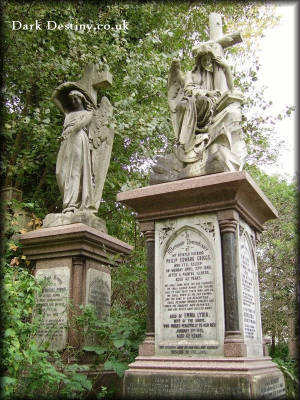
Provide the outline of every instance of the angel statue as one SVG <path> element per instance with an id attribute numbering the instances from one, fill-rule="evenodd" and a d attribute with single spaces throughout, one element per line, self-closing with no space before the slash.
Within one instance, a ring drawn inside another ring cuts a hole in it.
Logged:
<path id="1" fill-rule="evenodd" d="M 168 102 L 171 115 L 171 119 L 176 141 L 174 152 L 158 159 L 157 164 L 153 166 L 153 172 L 150 178 L 150 183 L 152 184 L 219 172 L 241 170 L 247 154 L 245 143 L 242 138 L 241 127 L 241 108 L 242 96 L 234 88 L 231 69 L 223 55 L 223 45 L 229 46 L 230 40 L 229 35 L 218 41 L 212 40 L 202 43 L 192 50 L 195 64 L 192 70 L 183 73 L 179 60 L 173 60 L 169 71 L 168 82 Z M 234 34 L 235 44 L 237 40 L 237 34 Z"/>
<path id="2" fill-rule="evenodd" d="M 97 89 L 111 85 L 111 75 L 107 68 L 100 74 L 96 65 L 90 64 L 86 68 L 82 79 L 76 82 L 65 82 L 54 91 L 52 99 L 65 116 L 60 142 L 61 142 L 56 165 L 56 177 L 63 201 L 62 214 L 48 214 L 44 221 L 44 227 L 79 222 L 83 222 L 105 231 L 104 222 L 94 215 L 98 210 L 101 199 L 104 184 L 109 164 L 112 149 L 114 134 L 113 130 L 107 127 L 113 112 L 113 108 L 107 97 L 103 96 L 99 105 L 97 105 Z"/>

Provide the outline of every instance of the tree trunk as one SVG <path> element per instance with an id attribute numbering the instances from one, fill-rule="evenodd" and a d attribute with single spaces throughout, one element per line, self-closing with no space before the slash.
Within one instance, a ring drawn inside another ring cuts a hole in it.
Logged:
<path id="1" fill-rule="evenodd" d="M 272 333 L 272 336 L 271 349 L 272 354 L 275 350 L 276 340 L 275 334 Z"/>

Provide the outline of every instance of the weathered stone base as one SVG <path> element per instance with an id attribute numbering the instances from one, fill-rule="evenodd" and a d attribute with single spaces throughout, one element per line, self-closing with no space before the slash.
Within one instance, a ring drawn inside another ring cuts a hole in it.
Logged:
<path id="1" fill-rule="evenodd" d="M 68 212 L 70 213 L 53 213 L 46 215 L 43 221 L 43 228 L 58 226 L 78 223 L 82 223 L 94 228 L 98 230 L 103 232 L 107 232 L 106 225 L 104 220 L 96 216 L 92 213 L 81 211 L 74 213 Z"/>
<path id="2" fill-rule="evenodd" d="M 109 398 L 112 400 L 117 400 L 122 399 L 122 390 L 123 378 L 118 376 L 114 371 L 110 370 L 104 371 L 102 365 L 100 369 L 100 367 L 93 371 L 83 371 L 82 374 L 87 376 L 87 378 L 93 381 L 93 388 L 91 392 L 91 398 L 95 398 L 100 392 L 101 394 L 102 387 L 106 387 L 110 394 Z"/>
<path id="3" fill-rule="evenodd" d="M 79 314 L 82 306 L 89 304 L 94 305 L 96 313 L 99 319 L 105 319 L 109 316 L 110 308 L 111 285 L 110 268 L 119 265 L 127 254 L 131 253 L 132 247 L 118 239 L 96 229 L 81 223 L 50 227 L 29 232 L 20 236 L 20 240 L 23 245 L 23 251 L 28 260 L 35 262 L 35 274 L 39 279 L 48 278 L 48 285 L 39 298 L 38 303 L 42 309 L 43 318 L 37 336 L 38 343 L 49 341 L 49 350 L 63 350 L 69 345 L 80 349 L 84 344 L 93 344 L 93 338 L 86 333 L 85 337 L 81 330 L 72 328 L 73 317 Z"/>
<path id="4" fill-rule="evenodd" d="M 139 345 L 139 356 L 154 356 L 155 354 L 155 341 L 154 334 L 148 334 L 145 339 L 143 343 Z"/>
<path id="5" fill-rule="evenodd" d="M 284 378 L 281 372 L 272 361 L 270 357 L 246 358 L 242 357 L 230 358 L 218 357 L 202 359 L 177 357 L 137 357 L 125 374 L 124 381 L 123 394 L 126 399 L 161 399 L 168 398 L 173 400 L 180 399 L 235 399 L 239 400 L 246 399 L 285 399 L 285 392 Z"/>

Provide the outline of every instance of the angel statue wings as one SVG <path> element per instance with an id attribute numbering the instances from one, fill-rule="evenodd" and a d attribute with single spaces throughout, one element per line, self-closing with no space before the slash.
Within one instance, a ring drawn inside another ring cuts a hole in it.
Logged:
<path id="1" fill-rule="evenodd" d="M 233 78 L 230 66 L 224 57 L 223 48 L 241 41 L 240 35 L 236 33 L 215 40 L 209 40 L 193 48 L 194 66 L 192 71 L 182 72 L 179 60 L 173 60 L 170 67 L 168 78 L 168 101 L 173 129 L 176 141 L 173 153 L 158 159 L 150 179 L 151 184 L 218 172 L 240 170 L 243 166 L 246 155 L 246 147 L 241 135 L 241 108 L 242 96 L 234 89 Z"/>
<path id="2" fill-rule="evenodd" d="M 99 73 L 97 65 L 91 64 L 86 67 L 82 80 L 75 82 L 65 82 L 54 91 L 52 99 L 65 116 L 62 133 L 60 139 L 60 147 L 57 158 L 56 169 L 56 178 L 63 200 L 62 215 L 57 219 L 58 214 L 49 214 L 43 226 L 50 226 L 73 222 L 87 222 L 82 218 L 75 220 L 71 216 L 93 216 L 98 210 L 101 199 L 104 183 L 108 168 L 113 144 L 114 132 L 108 125 L 114 109 L 107 98 L 103 96 L 99 105 L 97 105 L 97 90 L 111 85 L 112 77 L 107 67 L 103 72 Z"/>

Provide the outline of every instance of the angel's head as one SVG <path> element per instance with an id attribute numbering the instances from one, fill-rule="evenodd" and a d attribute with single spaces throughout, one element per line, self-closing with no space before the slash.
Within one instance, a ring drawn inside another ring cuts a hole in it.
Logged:
<path id="1" fill-rule="evenodd" d="M 84 106 L 85 100 L 84 96 L 80 91 L 76 90 L 72 90 L 68 93 L 68 97 L 70 102 L 72 106 L 75 110 L 80 110 L 84 109 Z"/>
<path id="2" fill-rule="evenodd" d="M 213 60 L 215 57 L 215 55 L 211 47 L 206 44 L 202 44 L 199 46 L 195 47 L 192 49 L 192 53 L 195 59 L 195 68 L 196 68 L 200 66 L 204 69 L 211 72 L 213 71 Z"/>
<path id="3" fill-rule="evenodd" d="M 84 95 L 78 90 L 72 90 L 68 93 L 68 97 L 72 107 L 74 109 L 77 111 L 80 110 L 84 110 L 86 107 L 86 99 Z"/>

